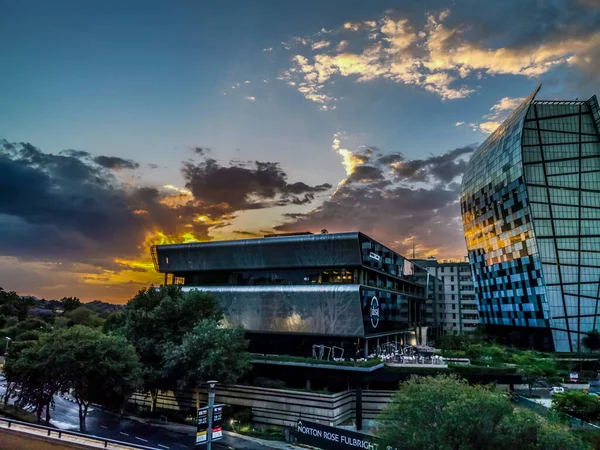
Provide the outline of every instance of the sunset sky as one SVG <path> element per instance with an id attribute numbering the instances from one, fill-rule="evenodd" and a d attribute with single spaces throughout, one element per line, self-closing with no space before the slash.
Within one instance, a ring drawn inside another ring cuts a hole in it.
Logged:
<path id="1" fill-rule="evenodd" d="M 458 202 L 461 174 L 472 151 L 541 82 L 540 99 L 586 99 L 600 91 L 600 4 L 599 0 L 411 1 L 126 1 L 0 0 L 0 287 L 51 299 L 74 295 L 84 299 L 124 303 L 141 287 L 160 282 L 149 257 L 150 244 L 252 237 L 276 231 L 345 231 L 360 230 L 406 255 L 414 240 L 419 257 L 457 258 L 466 254 Z"/>

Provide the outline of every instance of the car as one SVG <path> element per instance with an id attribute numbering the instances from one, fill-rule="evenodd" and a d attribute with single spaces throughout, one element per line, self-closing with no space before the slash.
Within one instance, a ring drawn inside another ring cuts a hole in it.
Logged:
<path id="1" fill-rule="evenodd" d="M 566 390 L 562 387 L 558 386 L 554 386 L 550 388 L 550 396 L 552 396 L 559 393 L 564 393 L 565 391 Z"/>

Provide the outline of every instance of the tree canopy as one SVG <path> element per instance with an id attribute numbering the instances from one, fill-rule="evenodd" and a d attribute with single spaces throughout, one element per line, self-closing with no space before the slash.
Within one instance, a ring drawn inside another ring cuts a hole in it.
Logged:
<path id="1" fill-rule="evenodd" d="M 241 362 L 245 361 L 242 332 L 220 329 L 218 324 L 223 317 L 216 298 L 210 293 L 195 291 L 184 293 L 179 285 L 168 285 L 160 288 L 143 289 L 126 305 L 122 312 L 108 318 L 105 327 L 106 331 L 122 335 L 134 345 L 143 365 L 143 378 L 145 391 L 150 393 L 152 398 L 152 408 L 154 409 L 159 389 L 169 389 L 184 385 L 190 386 L 195 383 L 182 380 L 187 377 L 197 380 L 203 377 L 202 373 L 222 373 L 224 378 L 229 371 L 228 379 L 232 380 L 241 374 Z M 226 358 L 218 362 L 207 363 L 202 359 L 206 356 L 212 357 L 216 351 L 227 353 Z M 176 364 L 172 356 L 176 354 L 183 360 Z M 193 350 L 191 342 L 201 347 Z M 192 362 L 201 365 L 195 368 Z"/>
<path id="2" fill-rule="evenodd" d="M 134 348 L 121 337 L 105 335 L 99 330 L 77 325 L 70 328 L 64 328 L 42 337 L 39 342 L 23 350 L 16 356 L 11 355 L 7 362 L 6 368 L 7 380 L 18 385 L 20 393 L 18 398 L 20 402 L 38 405 L 38 418 L 41 413 L 41 407 L 45 406 L 48 418 L 51 399 L 58 392 L 71 393 L 79 405 L 80 431 L 86 431 L 85 422 L 89 405 L 93 402 L 109 408 L 119 408 L 133 392 L 141 387 L 141 366 Z"/>
<path id="3" fill-rule="evenodd" d="M 598 330 L 594 329 L 583 337 L 582 341 L 583 345 L 592 351 L 600 349 L 600 333 Z"/>
<path id="4" fill-rule="evenodd" d="M 583 391 L 576 390 L 574 391 L 568 391 L 563 393 L 555 394 L 552 399 L 552 408 L 562 414 L 569 415 L 583 420 L 587 422 L 598 422 L 600 419 L 600 401 L 596 396 L 592 396 Z"/>
<path id="5" fill-rule="evenodd" d="M 378 434 L 386 444 L 392 447 L 407 450 L 481 450 L 503 448 L 514 450 L 532 450 L 542 448 L 546 450 L 583 449 L 588 447 L 579 438 L 561 425 L 552 423 L 546 419 L 528 410 L 515 410 L 506 394 L 484 386 L 470 385 L 465 381 L 455 377 L 440 376 L 432 377 L 414 378 L 402 384 L 378 418 L 379 427 Z"/>

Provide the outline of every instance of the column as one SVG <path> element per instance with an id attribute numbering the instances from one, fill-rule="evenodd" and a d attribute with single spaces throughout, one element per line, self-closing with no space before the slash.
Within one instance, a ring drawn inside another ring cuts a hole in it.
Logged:
<path id="1" fill-rule="evenodd" d="M 355 389 L 355 409 L 356 427 L 357 431 L 363 430 L 362 429 L 362 387 L 360 382 L 357 382 Z"/>
<path id="2" fill-rule="evenodd" d="M 368 340 L 369 339 L 365 338 L 364 345 L 364 357 L 365 359 L 368 357 L 369 351 L 368 344 Z"/>

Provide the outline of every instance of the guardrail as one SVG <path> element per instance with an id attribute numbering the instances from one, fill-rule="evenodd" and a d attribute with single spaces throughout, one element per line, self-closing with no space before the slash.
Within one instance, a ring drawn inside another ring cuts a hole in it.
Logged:
<path id="1" fill-rule="evenodd" d="M 85 444 L 85 441 L 90 441 L 96 444 L 100 444 L 105 448 L 113 448 L 117 447 L 126 449 L 155 450 L 162 450 L 158 448 L 145 446 L 133 443 L 130 443 L 72 431 L 68 431 L 20 421 L 6 418 L 0 416 L 0 428 L 5 427 L 21 431 L 30 432 L 37 431 L 37 436 L 51 437 L 73 443 Z M 46 432 L 45 434 L 39 432 Z"/>

